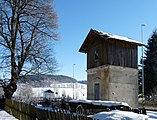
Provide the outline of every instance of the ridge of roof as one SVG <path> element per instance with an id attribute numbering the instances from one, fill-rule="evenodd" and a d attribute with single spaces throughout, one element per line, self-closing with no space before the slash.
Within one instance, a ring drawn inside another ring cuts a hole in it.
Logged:
<path id="1" fill-rule="evenodd" d="M 145 44 L 141 42 L 134 40 L 131 38 L 126 37 L 113 34 L 100 31 L 95 29 L 90 29 L 92 30 L 99 35 L 103 36 L 107 36 L 106 40 L 107 39 L 111 39 L 110 38 L 124 41 L 132 43 L 135 43 L 142 46 L 145 46 Z"/>

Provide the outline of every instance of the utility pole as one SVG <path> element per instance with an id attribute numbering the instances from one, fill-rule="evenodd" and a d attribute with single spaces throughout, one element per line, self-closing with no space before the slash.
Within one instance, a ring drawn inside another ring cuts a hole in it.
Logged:
<path id="1" fill-rule="evenodd" d="M 74 71 L 75 73 L 74 68 L 75 64 L 73 64 L 73 100 L 74 98 Z"/>
<path id="2" fill-rule="evenodd" d="M 144 89 L 144 62 L 143 49 L 143 45 L 142 47 L 142 108 L 144 108 L 145 102 Z M 144 28 L 146 25 L 145 24 L 141 24 L 141 40 L 143 44 L 144 32 Z"/>

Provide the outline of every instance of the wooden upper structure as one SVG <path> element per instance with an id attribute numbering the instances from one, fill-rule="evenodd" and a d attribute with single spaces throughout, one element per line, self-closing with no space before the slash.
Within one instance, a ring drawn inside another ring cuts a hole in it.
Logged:
<path id="1" fill-rule="evenodd" d="M 84 41 L 82 45 L 79 50 L 79 52 L 87 53 L 87 69 L 93 68 L 104 65 L 110 65 L 126 67 L 137 68 L 138 64 L 137 59 L 138 61 L 138 46 L 144 46 L 144 44 L 140 42 L 130 39 L 129 38 L 115 35 L 91 29 Z"/>

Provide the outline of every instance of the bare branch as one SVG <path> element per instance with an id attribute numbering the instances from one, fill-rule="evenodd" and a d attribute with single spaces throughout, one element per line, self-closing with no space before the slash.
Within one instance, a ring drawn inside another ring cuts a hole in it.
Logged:
<path id="1" fill-rule="evenodd" d="M 48 71 L 48 73 L 50 73 L 55 70 L 57 65 L 55 59 L 52 55 L 53 53 L 53 46 L 51 49 L 48 40 L 52 42 L 57 39 L 56 28 L 57 30 L 57 16 L 55 12 L 51 3 L 54 1 L 48 0 L 1 0 L 0 3 L 0 47 L 1 51 L 0 56 L 1 68 L 4 70 L 10 71 L 11 79 L 10 84 L 6 87 L 5 92 L 6 93 L 8 93 L 8 89 L 13 91 L 13 93 L 16 89 L 16 83 L 22 75 L 28 74 L 37 73 L 37 71 L 40 67 L 40 72 L 43 72 Z M 6 97 L 10 95 L 6 94 Z"/>

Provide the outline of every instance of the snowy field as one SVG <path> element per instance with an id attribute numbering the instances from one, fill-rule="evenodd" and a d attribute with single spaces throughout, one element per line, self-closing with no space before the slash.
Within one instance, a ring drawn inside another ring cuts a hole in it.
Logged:
<path id="1" fill-rule="evenodd" d="M 157 120 L 157 110 L 156 112 L 154 111 L 147 111 L 147 115 L 139 114 L 129 111 L 111 110 L 113 111 L 106 112 L 102 112 L 92 115 L 87 116 L 97 120 Z M 107 101 L 100 101 L 84 100 L 71 100 L 71 102 L 74 102 L 79 103 L 77 102 L 87 103 L 91 104 L 91 103 L 95 105 L 113 106 L 124 105 L 124 106 L 128 106 L 128 104 L 123 102 Z M 53 110 L 53 109 L 48 107 L 46 108 L 47 107 L 38 106 L 39 109 Z"/>
<path id="2" fill-rule="evenodd" d="M 72 99 L 73 95 L 73 91 L 74 93 L 74 98 L 77 99 L 83 99 L 79 101 L 81 102 L 90 103 L 92 102 L 92 104 L 99 105 L 113 106 L 118 105 L 123 105 L 128 106 L 128 104 L 127 103 L 111 101 L 105 102 L 100 101 L 96 101 L 86 100 L 87 98 L 87 86 L 85 85 L 79 84 L 75 84 L 74 88 L 73 90 L 73 86 L 72 82 L 71 84 L 55 84 L 55 86 L 53 86 L 45 88 L 32 88 L 33 96 L 36 97 L 44 97 L 44 91 L 48 90 L 52 90 L 55 94 L 57 92 L 58 94 L 53 97 L 60 97 L 64 94 L 66 96 L 70 96 Z M 157 120 L 157 112 L 149 111 L 147 111 L 147 115 L 137 114 L 133 112 L 129 112 L 125 111 L 113 110 L 115 111 L 105 112 L 101 112 L 94 115 L 90 115 L 90 117 L 95 118 L 101 120 Z M 2 120 L 1 118 L 2 118 L 1 116 L 5 116 L 2 114 L 4 113 L 0 111 L 0 115 L 0 120 Z M 78 102 L 78 100 L 73 100 L 73 102 Z M 21 91 L 21 89 L 18 90 Z M 5 120 L 7 120 L 6 118 Z"/>
<path id="3" fill-rule="evenodd" d="M 97 120 L 157 120 L 157 111 L 155 112 L 151 111 L 147 111 L 147 115 L 139 114 L 132 112 L 125 111 L 113 110 L 114 111 L 106 112 L 102 112 L 92 115 L 87 116 Z M 52 110 L 52 108 L 47 108 L 39 106 L 38 108 L 41 109 Z"/>
<path id="4" fill-rule="evenodd" d="M 91 115 L 88 117 L 94 118 L 100 120 L 157 120 L 157 112 L 149 111 L 147 111 L 147 115 L 139 114 L 129 111 L 111 110 L 113 111 L 106 112 L 102 112 L 92 115 Z M 90 104 L 92 103 L 94 105 L 110 106 L 121 106 L 121 105 L 125 106 L 130 107 L 127 103 L 123 102 L 109 101 L 102 101 L 86 100 L 71 100 L 71 102 L 80 103 L 78 102 Z"/>
<path id="5" fill-rule="evenodd" d="M 39 97 L 45 97 L 45 91 L 49 90 L 53 91 L 53 95 L 50 96 L 56 98 L 61 98 L 64 94 L 64 97 L 70 97 L 76 99 L 87 99 L 87 86 L 86 84 L 74 83 L 61 83 L 51 84 L 50 87 L 37 87 L 35 88 L 28 86 L 27 85 L 22 83 L 23 84 L 18 84 L 18 87 L 15 93 L 14 92 L 14 97 L 25 97 L 29 98 L 26 96 Z"/>
<path id="6" fill-rule="evenodd" d="M 147 115 L 149 116 L 148 120 L 157 120 L 157 111 L 152 112 L 154 111 L 147 111 Z"/>
<path id="7" fill-rule="evenodd" d="M 129 112 L 125 111 L 113 110 L 115 111 L 107 112 L 101 112 L 91 116 L 90 117 L 101 120 L 157 120 L 157 112 L 149 111 L 147 111 L 147 115 L 137 114 L 133 112 Z"/>

